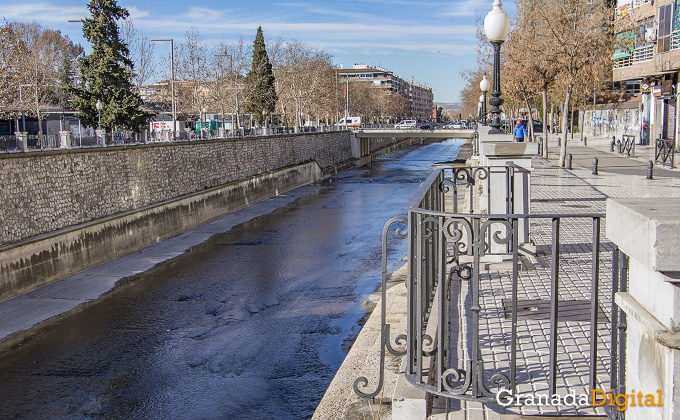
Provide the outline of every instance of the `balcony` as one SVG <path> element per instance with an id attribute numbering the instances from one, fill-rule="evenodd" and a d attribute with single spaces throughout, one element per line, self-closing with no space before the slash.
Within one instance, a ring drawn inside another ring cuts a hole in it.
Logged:
<path id="1" fill-rule="evenodd" d="M 642 46 L 637 47 L 630 53 L 618 50 L 613 57 L 614 79 L 616 81 L 627 80 L 654 75 L 661 71 L 669 71 L 668 64 L 680 61 L 680 29 L 671 33 L 670 48 L 668 51 L 661 53 L 656 52 L 657 43 L 653 42 Z"/>

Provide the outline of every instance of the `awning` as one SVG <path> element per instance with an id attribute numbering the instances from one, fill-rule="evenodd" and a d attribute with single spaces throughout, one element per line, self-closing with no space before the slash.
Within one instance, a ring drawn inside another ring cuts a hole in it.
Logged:
<path id="1" fill-rule="evenodd" d="M 632 56 L 631 52 L 635 43 L 635 36 L 634 31 L 630 30 L 616 34 L 615 46 L 617 47 L 614 54 L 611 58 L 613 60 Z M 619 46 L 624 48 L 618 48 Z"/>

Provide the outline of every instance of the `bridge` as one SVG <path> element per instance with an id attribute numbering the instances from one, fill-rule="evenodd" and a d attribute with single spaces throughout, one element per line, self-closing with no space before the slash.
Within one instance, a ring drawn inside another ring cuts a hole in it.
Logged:
<path id="1" fill-rule="evenodd" d="M 414 137 L 433 138 L 472 138 L 474 135 L 474 130 L 470 129 L 436 129 L 432 130 L 414 129 L 360 129 L 353 131 L 355 137 L 359 139 L 366 138 L 384 137 L 397 138 L 410 138 Z"/>

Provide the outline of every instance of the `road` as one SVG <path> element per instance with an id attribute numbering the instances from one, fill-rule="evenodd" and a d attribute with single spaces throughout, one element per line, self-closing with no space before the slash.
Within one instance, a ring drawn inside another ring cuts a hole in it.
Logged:
<path id="1" fill-rule="evenodd" d="M 292 419 L 309 418 L 342 361 L 365 316 L 364 300 L 379 286 L 382 225 L 393 216 L 404 215 L 406 203 L 431 170 L 431 163 L 454 158 L 462 141 L 447 141 L 402 151 L 378 160 L 373 167 L 353 170 L 316 186 L 304 187 L 307 193 L 293 203 L 240 225 L 166 265 L 142 276 L 106 299 L 42 331 L 33 340 L 0 357 L 0 418 L 169 419 Z M 406 254 L 406 241 L 394 242 L 389 267 L 396 268 Z"/>

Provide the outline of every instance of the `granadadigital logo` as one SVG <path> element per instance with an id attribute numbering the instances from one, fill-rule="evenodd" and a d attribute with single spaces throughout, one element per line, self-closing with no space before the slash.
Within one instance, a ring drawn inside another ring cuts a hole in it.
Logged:
<path id="1" fill-rule="evenodd" d="M 629 407 L 639 406 L 644 407 L 659 406 L 663 406 L 662 399 L 661 390 L 657 389 L 655 394 L 646 394 L 642 392 L 636 392 L 633 388 L 630 394 L 614 394 L 614 391 L 607 392 L 597 389 L 590 390 L 590 394 L 577 394 L 572 389 L 571 393 L 565 395 L 529 394 L 513 395 L 509 390 L 501 389 L 496 394 L 496 402 L 500 405 L 506 407 L 513 405 L 520 406 L 568 406 L 579 407 L 590 406 L 594 407 L 606 405 L 612 407 L 619 411 L 624 411 Z"/>

